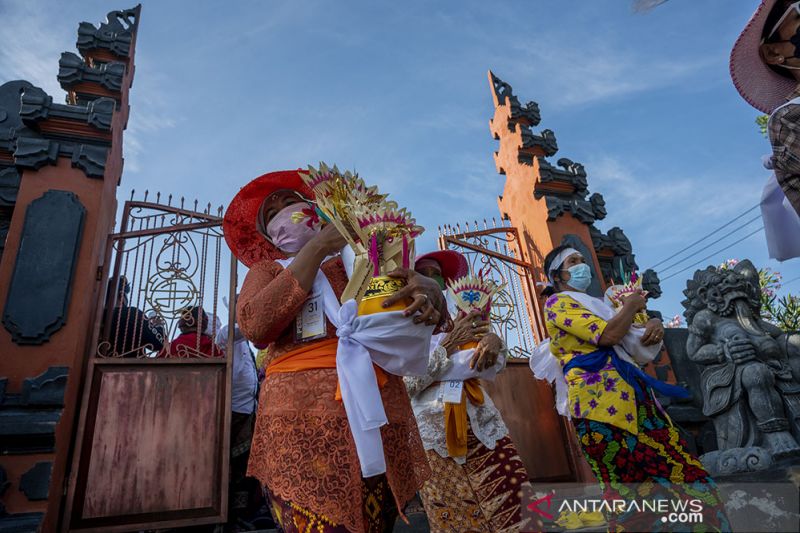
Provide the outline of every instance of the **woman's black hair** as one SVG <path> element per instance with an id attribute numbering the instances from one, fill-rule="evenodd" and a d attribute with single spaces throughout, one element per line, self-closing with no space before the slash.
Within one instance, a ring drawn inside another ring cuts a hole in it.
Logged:
<path id="1" fill-rule="evenodd" d="M 555 265 L 557 268 L 551 268 L 553 267 L 552 263 L 558 254 L 571 247 L 567 245 L 559 245 L 549 252 L 544 259 L 544 269 L 547 280 L 549 282 L 551 278 L 555 279 L 555 274 L 561 265 Z M 541 296 L 548 297 L 556 293 L 555 287 L 549 285 L 541 292 Z"/>

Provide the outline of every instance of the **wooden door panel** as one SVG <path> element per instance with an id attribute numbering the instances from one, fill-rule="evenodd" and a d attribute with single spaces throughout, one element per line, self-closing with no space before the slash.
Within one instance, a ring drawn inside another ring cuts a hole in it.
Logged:
<path id="1" fill-rule="evenodd" d="M 82 441 L 82 457 L 73 505 L 72 530 L 104 528 L 125 529 L 126 523 L 137 528 L 145 521 L 153 525 L 187 518 L 194 524 L 223 522 L 226 509 L 223 490 L 227 473 L 224 439 L 226 420 L 227 361 L 223 359 L 109 360 L 95 360 L 90 394 L 91 407 Z"/>
<path id="2" fill-rule="evenodd" d="M 483 381 L 481 382 L 500 411 L 529 475 L 531 481 L 574 481 L 578 479 L 562 417 L 555 411 L 553 393 L 550 385 L 534 378 L 527 361 L 510 360 L 505 370 L 499 374 L 493 382 Z"/>

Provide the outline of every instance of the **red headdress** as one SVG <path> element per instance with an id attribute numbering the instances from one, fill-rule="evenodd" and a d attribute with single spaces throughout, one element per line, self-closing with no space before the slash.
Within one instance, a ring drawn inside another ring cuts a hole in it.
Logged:
<path id="1" fill-rule="evenodd" d="M 298 170 L 270 172 L 256 178 L 242 188 L 229 204 L 223 219 L 223 233 L 229 247 L 235 256 L 248 267 L 267 259 L 278 259 L 287 257 L 263 236 L 257 228 L 257 221 L 262 204 L 269 195 L 278 190 L 287 189 L 296 191 L 308 199 L 313 199 L 313 193 L 302 181 L 300 174 L 307 172 L 298 168 Z"/>

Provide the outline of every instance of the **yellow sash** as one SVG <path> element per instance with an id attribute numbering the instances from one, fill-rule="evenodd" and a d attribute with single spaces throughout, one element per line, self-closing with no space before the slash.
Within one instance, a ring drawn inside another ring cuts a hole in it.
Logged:
<path id="1" fill-rule="evenodd" d="M 474 405 L 482 405 L 484 402 L 484 394 L 477 378 L 471 378 L 463 382 L 463 386 L 462 397 L 460 403 L 445 403 L 444 410 L 444 416 L 447 450 L 450 457 L 462 457 L 466 455 L 467 451 L 467 434 L 468 430 L 467 409 L 466 403 L 467 399 Z"/>

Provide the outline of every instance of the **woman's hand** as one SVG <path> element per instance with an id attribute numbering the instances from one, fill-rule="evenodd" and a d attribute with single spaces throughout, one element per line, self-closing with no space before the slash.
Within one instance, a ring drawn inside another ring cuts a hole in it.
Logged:
<path id="1" fill-rule="evenodd" d="M 499 336 L 490 332 L 481 338 L 470 362 L 470 369 L 474 369 L 479 372 L 485 370 L 494 366 L 497 361 L 498 356 L 503 347 L 503 343 Z"/>
<path id="2" fill-rule="evenodd" d="M 640 342 L 645 346 L 650 346 L 659 343 L 663 339 L 664 329 L 661 320 L 654 318 L 646 322 L 645 331 Z"/>
<path id="3" fill-rule="evenodd" d="M 664 328 L 660 319 L 652 318 L 646 323 L 644 332 L 641 341 L 644 346 L 649 346 L 657 344 L 662 341 L 664 334 Z"/>
<path id="4" fill-rule="evenodd" d="M 317 246 L 321 253 L 326 257 L 339 252 L 347 243 L 346 239 L 343 237 L 334 224 L 326 224 L 310 242 Z"/>
<path id="5" fill-rule="evenodd" d="M 627 295 L 622 297 L 623 305 L 625 307 L 630 307 L 636 313 L 643 311 L 646 307 L 646 299 L 641 291 L 637 290 Z"/>
<path id="6" fill-rule="evenodd" d="M 414 323 L 424 323 L 428 325 L 440 325 L 447 320 L 447 311 L 445 299 L 437 282 L 410 269 L 398 269 L 388 274 L 388 276 L 397 279 L 402 279 L 406 281 L 406 285 L 387 299 L 383 304 L 384 309 L 407 298 L 414 300 L 404 311 L 405 317 L 420 313 L 414 317 Z"/>
<path id="7" fill-rule="evenodd" d="M 491 330 L 489 322 L 480 320 L 481 312 L 476 310 L 466 315 L 461 315 L 454 320 L 453 328 L 447 335 L 441 344 L 447 351 L 448 355 L 451 355 L 457 351 L 458 347 L 469 342 L 478 341 L 480 335 L 488 333 Z"/>

